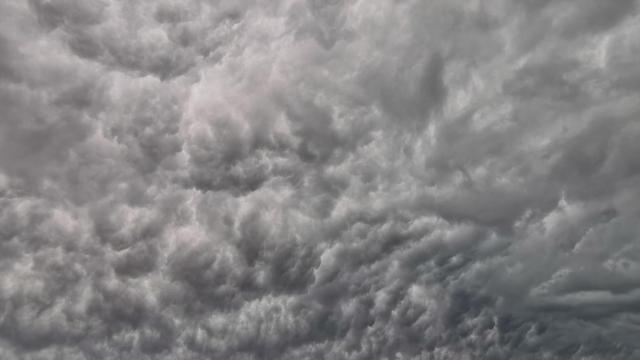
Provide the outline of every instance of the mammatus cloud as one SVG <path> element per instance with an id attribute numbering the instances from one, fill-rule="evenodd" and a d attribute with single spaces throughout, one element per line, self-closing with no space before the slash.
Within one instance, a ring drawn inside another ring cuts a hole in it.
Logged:
<path id="1" fill-rule="evenodd" d="M 416 0 L 228 1 L 9 0 L 0 2 L 0 359 L 434 359 L 640 359 L 640 102 L 640 9 L 634 0 L 420 1 Z"/>

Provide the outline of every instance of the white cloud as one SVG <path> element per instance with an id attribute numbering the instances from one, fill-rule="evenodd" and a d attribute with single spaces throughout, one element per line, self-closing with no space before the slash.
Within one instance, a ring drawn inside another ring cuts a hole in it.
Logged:
<path id="1" fill-rule="evenodd" d="M 637 5 L 633 0 L 572 2 L 563 0 L 421 1 L 111 1 L 34 0 L 0 3 L 0 309 L 0 357 L 10 359 L 200 359 L 220 356 L 231 359 L 513 359 L 629 359 L 638 357 L 637 335 L 639 260 L 638 124 Z"/>

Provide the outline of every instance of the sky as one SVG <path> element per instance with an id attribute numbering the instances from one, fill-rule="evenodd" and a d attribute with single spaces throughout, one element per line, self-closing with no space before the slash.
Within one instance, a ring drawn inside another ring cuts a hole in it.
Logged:
<path id="1" fill-rule="evenodd" d="M 179 359 L 277 360 L 640 359 L 640 6 L 636 0 L 29 0 L 1 0 L 0 5 L 0 358 L 8 360 Z"/>

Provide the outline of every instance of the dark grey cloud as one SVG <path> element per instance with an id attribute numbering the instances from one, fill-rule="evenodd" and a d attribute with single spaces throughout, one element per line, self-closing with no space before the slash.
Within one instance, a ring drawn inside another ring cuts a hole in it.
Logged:
<path id="1" fill-rule="evenodd" d="M 638 1 L 497 0 L 485 1 L 229 1 L 30 0 L 0 2 L 0 359 L 168 359 L 639 359 L 640 311 L 640 109 Z"/>

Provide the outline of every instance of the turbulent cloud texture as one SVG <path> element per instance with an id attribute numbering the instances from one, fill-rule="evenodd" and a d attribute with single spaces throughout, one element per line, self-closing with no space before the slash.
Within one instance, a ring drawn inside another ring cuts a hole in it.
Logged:
<path id="1" fill-rule="evenodd" d="M 640 355 L 640 6 L 635 0 L 280 0 L 5 0 L 0 2 L 0 358 L 9 360 L 154 359 L 363 359 L 639 359 Z"/>

